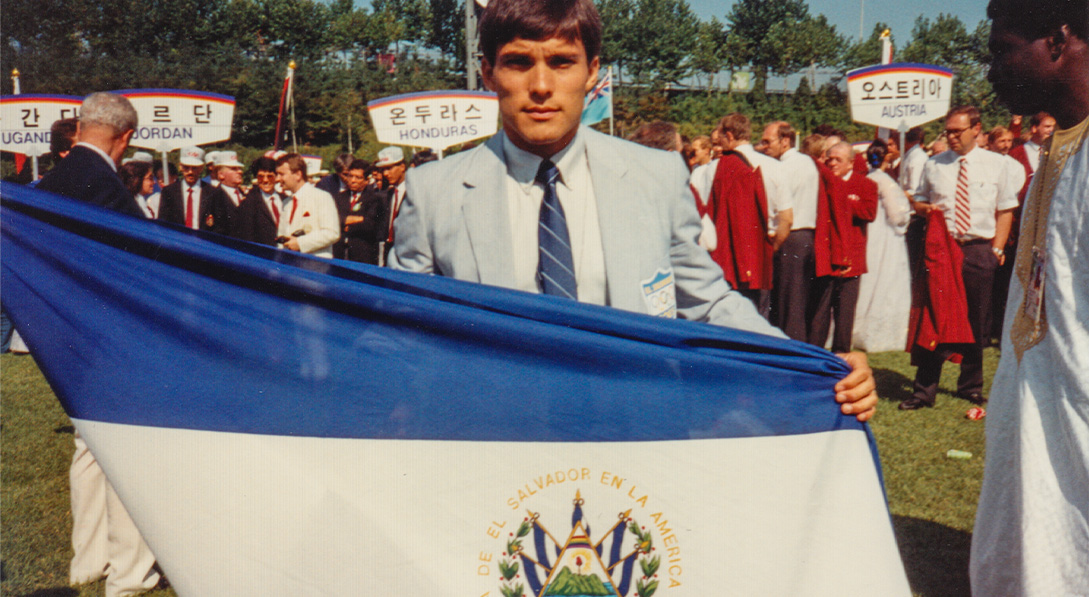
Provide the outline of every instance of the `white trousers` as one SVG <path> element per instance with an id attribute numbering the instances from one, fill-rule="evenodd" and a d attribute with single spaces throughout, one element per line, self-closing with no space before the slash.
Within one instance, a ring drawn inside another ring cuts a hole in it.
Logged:
<path id="1" fill-rule="evenodd" d="M 155 558 L 86 444 L 76 431 L 75 438 L 75 452 L 70 470 L 70 481 L 73 524 L 72 539 L 74 554 L 70 567 L 70 584 L 85 584 L 106 577 L 105 593 L 107 597 L 134 595 L 155 587 L 161 575 L 153 569 Z"/>

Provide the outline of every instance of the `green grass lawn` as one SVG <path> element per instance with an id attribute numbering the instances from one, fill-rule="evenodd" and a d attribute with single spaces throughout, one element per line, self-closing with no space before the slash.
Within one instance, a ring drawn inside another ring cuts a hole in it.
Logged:
<path id="1" fill-rule="evenodd" d="M 887 493 L 903 561 L 914 593 L 922 596 L 969 595 L 967 568 L 971 534 L 983 470 L 984 422 L 965 419 L 969 403 L 952 397 L 958 366 L 946 364 L 936 408 L 901 412 L 895 407 L 910 394 L 914 370 L 906 353 L 882 353 L 870 355 L 882 399 L 872 425 L 879 447 Z M 0 355 L 0 390 L 3 404 L 0 413 L 0 519 L 3 525 L 0 546 L 2 557 L 0 595 L 91 596 L 103 594 L 102 582 L 69 589 L 66 572 L 72 552 L 70 542 L 71 522 L 67 476 L 72 450 L 72 426 L 30 356 Z M 985 352 L 985 379 L 990 383 L 998 358 L 996 348 Z M 974 455 L 968 460 L 949 459 L 945 454 L 948 449 L 966 450 Z M 175 595 L 171 590 L 150 592 L 149 596 Z"/>

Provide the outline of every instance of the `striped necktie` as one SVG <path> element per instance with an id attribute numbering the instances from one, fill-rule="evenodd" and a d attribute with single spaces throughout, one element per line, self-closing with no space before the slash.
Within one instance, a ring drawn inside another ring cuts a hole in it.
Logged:
<path id="1" fill-rule="evenodd" d="M 958 237 L 963 237 L 968 231 L 971 225 L 971 214 L 968 190 L 968 178 L 966 158 L 962 157 L 959 159 L 960 165 L 959 174 L 956 187 L 955 204 L 955 232 Z"/>
<path id="2" fill-rule="evenodd" d="M 544 186 L 544 197 L 540 208 L 538 233 L 539 249 L 538 279 L 542 293 L 577 300 L 577 284 L 573 268 L 573 260 L 567 224 L 563 208 L 557 196 L 556 183 L 560 173 L 557 168 L 550 160 L 544 160 L 541 164 L 535 180 Z"/>

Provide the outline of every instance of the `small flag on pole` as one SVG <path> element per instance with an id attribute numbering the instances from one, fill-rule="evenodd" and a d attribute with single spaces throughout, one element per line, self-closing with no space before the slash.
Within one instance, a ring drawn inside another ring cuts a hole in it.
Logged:
<path id="1" fill-rule="evenodd" d="M 607 118 L 611 118 L 613 114 L 612 95 L 611 67 L 586 96 L 581 121 L 584 125 L 593 125 Z"/>
<path id="2" fill-rule="evenodd" d="M 293 98 L 292 95 L 293 77 L 296 64 L 292 60 L 289 64 L 283 85 L 279 106 L 274 146 L 277 150 L 282 149 L 286 140 L 286 132 L 283 126 L 285 115 L 287 111 L 291 106 Z"/>

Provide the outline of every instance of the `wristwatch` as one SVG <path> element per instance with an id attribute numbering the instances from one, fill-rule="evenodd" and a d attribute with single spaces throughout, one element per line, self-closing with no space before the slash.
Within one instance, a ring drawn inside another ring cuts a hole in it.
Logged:
<path id="1" fill-rule="evenodd" d="M 1002 258 L 1004 254 L 1004 250 L 1000 248 L 994 247 L 992 247 L 992 251 L 995 255 L 996 257 L 1001 258 Z"/>

